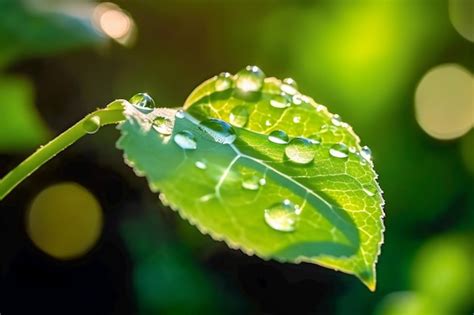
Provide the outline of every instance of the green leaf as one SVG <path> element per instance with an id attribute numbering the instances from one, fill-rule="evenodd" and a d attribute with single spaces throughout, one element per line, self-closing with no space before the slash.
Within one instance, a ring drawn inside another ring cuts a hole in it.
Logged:
<path id="1" fill-rule="evenodd" d="M 375 290 L 375 267 L 383 236 L 382 209 L 383 201 L 368 150 L 361 147 L 358 138 L 349 125 L 341 121 L 339 116 L 330 114 L 324 106 L 316 104 L 313 99 L 300 94 L 291 80 L 282 81 L 267 77 L 262 85 L 263 73 L 255 66 L 233 76 L 225 74 L 212 78 L 200 85 L 190 96 L 184 106 L 185 112 L 168 109 L 147 109 L 128 104 L 125 112 L 126 120 L 120 127 L 122 134 L 117 146 L 124 150 L 125 159 L 138 175 L 146 176 L 152 190 L 161 192 L 161 199 L 197 227 L 201 232 L 210 234 L 215 239 L 225 241 L 229 246 L 260 257 L 285 262 L 309 262 L 356 275 L 371 289 Z M 286 145 L 285 133 L 289 136 L 290 143 Z M 273 131 L 277 131 L 270 140 L 268 135 Z"/>

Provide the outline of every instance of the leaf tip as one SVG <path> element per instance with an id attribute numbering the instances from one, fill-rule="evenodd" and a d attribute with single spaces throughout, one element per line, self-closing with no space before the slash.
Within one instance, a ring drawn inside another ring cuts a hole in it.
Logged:
<path id="1" fill-rule="evenodd" d="M 358 277 L 361 281 L 371 292 L 375 292 L 376 288 L 376 281 L 375 272 L 371 270 L 366 270 L 357 275 L 359 276 Z"/>

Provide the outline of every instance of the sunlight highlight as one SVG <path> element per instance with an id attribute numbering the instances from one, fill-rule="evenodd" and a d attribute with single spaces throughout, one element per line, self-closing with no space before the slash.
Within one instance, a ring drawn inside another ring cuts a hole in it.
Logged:
<path id="1" fill-rule="evenodd" d="M 99 30 L 122 45 L 130 45 L 133 41 L 135 37 L 136 28 L 133 20 L 129 14 L 113 3 L 101 3 L 94 9 L 93 18 L 94 23 Z"/>

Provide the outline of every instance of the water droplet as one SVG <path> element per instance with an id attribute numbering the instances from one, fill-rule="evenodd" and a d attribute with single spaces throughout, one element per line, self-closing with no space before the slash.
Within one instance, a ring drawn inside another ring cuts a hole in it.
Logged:
<path id="1" fill-rule="evenodd" d="M 338 158 L 347 158 L 348 156 L 349 151 L 346 145 L 342 143 L 337 143 L 339 144 L 335 144 L 330 148 L 329 152 L 331 156 Z"/>
<path id="2" fill-rule="evenodd" d="M 282 93 L 279 95 L 274 95 L 270 101 L 271 106 L 277 108 L 285 108 L 290 106 L 291 104 L 288 95 Z"/>
<path id="3" fill-rule="evenodd" d="M 283 232 L 291 232 L 295 230 L 300 211 L 299 207 L 287 199 L 284 200 L 284 201 L 276 203 L 264 210 L 264 217 L 265 221 L 272 229 Z"/>
<path id="4" fill-rule="evenodd" d="M 272 121 L 267 119 L 265 122 L 265 126 L 270 127 L 268 126 L 272 126 L 273 123 L 271 122 Z"/>
<path id="5" fill-rule="evenodd" d="M 261 69 L 256 66 L 247 66 L 246 68 L 238 72 L 236 76 L 236 85 L 238 89 L 244 92 L 255 92 L 260 91 L 263 86 L 265 75 Z"/>
<path id="6" fill-rule="evenodd" d="M 153 126 L 156 131 L 163 135 L 170 135 L 172 132 L 172 123 L 169 119 L 164 117 L 159 116 L 154 119 L 154 126 Z"/>
<path id="7" fill-rule="evenodd" d="M 235 132 L 231 125 L 224 121 L 217 119 L 206 119 L 201 122 L 199 128 L 212 137 L 214 141 L 222 144 L 230 144 L 234 142 L 236 138 Z"/>
<path id="8" fill-rule="evenodd" d="M 177 111 L 175 115 L 175 117 L 181 119 L 185 117 L 184 111 L 180 109 L 180 110 Z"/>
<path id="9" fill-rule="evenodd" d="M 281 90 L 286 93 L 290 95 L 293 95 L 297 93 L 298 91 L 298 89 L 296 81 L 291 78 L 287 78 L 285 79 L 284 79 L 282 84 L 281 86 Z"/>
<path id="10" fill-rule="evenodd" d="M 95 115 L 93 115 L 85 120 L 82 125 L 83 128 L 85 132 L 89 134 L 93 134 L 97 132 L 100 127 L 100 117 Z"/>
<path id="11" fill-rule="evenodd" d="M 360 151 L 361 157 L 368 161 L 371 161 L 372 156 L 372 152 L 370 148 L 367 146 L 363 146 Z"/>
<path id="12" fill-rule="evenodd" d="M 231 88 L 233 83 L 232 76 L 230 73 L 226 72 L 222 72 L 222 73 L 218 75 L 216 80 L 215 83 L 215 90 L 218 91 L 223 91 L 228 89 Z"/>
<path id="13" fill-rule="evenodd" d="M 338 114 L 334 114 L 331 119 L 331 121 L 333 125 L 339 127 L 337 126 L 341 126 L 342 121 L 340 116 Z"/>
<path id="14" fill-rule="evenodd" d="M 130 98 L 129 102 L 133 105 L 146 108 L 150 108 L 151 109 L 156 107 L 155 103 L 152 97 L 150 96 L 146 93 L 138 93 L 136 94 Z"/>
<path id="15" fill-rule="evenodd" d="M 287 144 L 289 140 L 289 138 L 285 131 L 279 130 L 274 130 L 269 134 L 268 139 L 270 141 L 277 144 Z"/>
<path id="16" fill-rule="evenodd" d="M 295 123 L 299 123 L 301 121 L 301 117 L 297 115 L 293 117 L 293 122 Z"/>
<path id="17" fill-rule="evenodd" d="M 323 105 L 318 104 L 316 108 L 317 112 L 326 111 L 327 109 L 327 107 Z"/>
<path id="18" fill-rule="evenodd" d="M 329 126 L 327 124 L 323 124 L 320 128 L 320 133 L 324 133 L 328 131 L 329 130 Z"/>
<path id="19" fill-rule="evenodd" d="M 350 146 L 348 149 L 350 153 L 355 153 L 356 152 L 356 148 L 354 146 Z"/>
<path id="20" fill-rule="evenodd" d="M 363 158 L 359 152 L 354 153 L 357 154 L 355 155 L 359 158 L 359 162 L 361 166 L 362 165 L 363 166 L 367 164 L 367 160 Z"/>
<path id="21" fill-rule="evenodd" d="M 247 124 L 249 117 L 249 113 L 247 107 L 244 105 L 238 105 L 232 109 L 229 115 L 229 120 L 232 125 L 239 127 L 243 127 Z"/>
<path id="22" fill-rule="evenodd" d="M 174 138 L 174 142 L 180 147 L 183 149 L 188 150 L 195 150 L 197 147 L 197 143 L 194 135 L 190 131 L 184 130 L 175 134 Z"/>
<path id="23" fill-rule="evenodd" d="M 367 196 L 371 197 L 375 195 L 376 191 L 376 190 L 373 186 L 369 185 L 364 185 L 363 184 L 362 189 L 367 195 Z"/>
<path id="24" fill-rule="evenodd" d="M 286 147 L 285 150 L 285 154 L 291 162 L 299 164 L 307 164 L 313 161 L 315 154 L 315 146 L 309 139 L 297 137 L 292 139 Z"/>
<path id="25" fill-rule="evenodd" d="M 260 178 L 258 176 L 254 175 L 246 175 L 242 180 L 242 186 L 244 189 L 251 190 L 258 190 L 260 187 L 260 181 L 259 183 Z"/>
<path id="26" fill-rule="evenodd" d="M 266 179 L 264 178 L 260 178 L 259 180 L 259 184 L 262 186 L 266 185 Z"/>
<path id="27" fill-rule="evenodd" d="M 348 128 L 349 126 L 349 124 L 345 122 L 342 122 L 341 125 L 342 128 Z"/>
<path id="28" fill-rule="evenodd" d="M 207 166 L 205 162 L 201 161 L 196 161 L 195 164 L 196 167 L 203 170 L 207 168 Z"/>
<path id="29" fill-rule="evenodd" d="M 308 137 L 308 140 L 312 142 L 314 144 L 320 144 L 322 140 L 320 135 L 318 134 L 313 134 Z"/>

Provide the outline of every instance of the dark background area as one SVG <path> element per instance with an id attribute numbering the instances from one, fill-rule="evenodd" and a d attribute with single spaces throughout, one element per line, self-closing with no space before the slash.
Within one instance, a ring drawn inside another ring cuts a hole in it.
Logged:
<path id="1" fill-rule="evenodd" d="M 197 84 L 222 71 L 234 73 L 249 64 L 256 64 L 270 76 L 295 78 L 301 90 L 350 122 L 365 144 L 370 145 L 386 202 L 385 241 L 377 268 L 378 287 L 375 293 L 369 292 L 355 277 L 311 264 L 283 264 L 244 255 L 200 233 L 159 201 L 158 195 L 150 192 L 144 179 L 134 175 L 114 145 L 120 133 L 112 127 L 103 128 L 94 137 L 85 137 L 34 173 L 0 203 L 0 314 L 325 314 L 442 315 L 472 314 L 473 308 L 472 231 L 474 215 L 474 175 L 473 31 L 472 1 L 421 1 L 213 1 L 195 0 L 165 1 L 119 1 L 99 7 L 121 13 L 110 20 L 101 20 L 97 7 L 101 4 L 94 1 L 0 0 L 0 177 L 8 172 L 35 150 L 93 110 L 121 97 L 126 99 L 138 92 L 148 92 L 160 106 L 179 107 Z M 88 248 L 71 259 L 58 259 L 48 253 L 48 247 L 41 249 L 28 229 L 29 211 L 37 196 L 49 186 L 71 181 L 84 187 L 99 204 L 103 218 L 98 237 Z M 430 119 L 430 109 L 448 106 L 457 116 L 441 123 Z M 472 81 L 464 99 L 450 74 Z M 433 68 L 448 70 L 442 80 L 423 86 Z M 433 94 L 427 110 L 420 107 L 421 95 Z M 121 36 L 113 36 L 123 23 L 129 25 Z M 436 103 L 438 91 L 445 91 L 443 103 Z M 471 117 L 470 124 L 457 127 L 464 117 Z"/>

